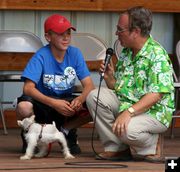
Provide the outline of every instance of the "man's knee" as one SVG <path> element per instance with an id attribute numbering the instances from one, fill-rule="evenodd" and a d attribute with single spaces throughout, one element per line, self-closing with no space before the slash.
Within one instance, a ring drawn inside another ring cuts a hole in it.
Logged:
<path id="1" fill-rule="evenodd" d="M 94 100 L 95 102 L 97 98 L 96 99 L 97 95 L 97 90 L 95 89 L 91 91 L 88 95 L 86 99 L 86 103 L 88 107 L 94 104 Z"/>
<path id="2" fill-rule="evenodd" d="M 105 95 L 109 96 L 109 89 L 102 87 L 101 90 L 95 89 L 90 92 L 87 97 L 86 100 L 87 105 L 92 105 L 96 104 L 97 100 L 97 97 L 100 99 L 98 100 L 104 103 L 108 102 L 107 101 L 104 96 Z M 99 98 L 98 95 L 98 91 L 100 91 Z"/>
<path id="3" fill-rule="evenodd" d="M 16 109 L 17 117 L 18 119 L 22 119 L 30 116 L 33 114 L 33 104 L 30 102 L 26 101 L 22 101 L 18 103 Z"/>
<path id="4" fill-rule="evenodd" d="M 135 127 L 128 127 L 127 131 L 125 133 L 121 138 L 121 139 L 123 142 L 128 144 L 134 142 L 134 143 L 139 142 L 140 138 L 140 133 L 135 129 L 133 128 Z"/>

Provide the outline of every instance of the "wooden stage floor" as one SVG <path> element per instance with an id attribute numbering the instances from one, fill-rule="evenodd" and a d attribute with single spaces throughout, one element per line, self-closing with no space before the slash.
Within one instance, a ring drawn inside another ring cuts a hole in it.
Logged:
<path id="1" fill-rule="evenodd" d="M 95 160 L 91 145 L 91 129 L 82 128 L 78 130 L 79 136 L 79 143 L 82 150 L 82 154 L 75 157 L 75 159 L 67 160 L 63 159 L 62 153 L 61 153 L 59 145 L 57 143 L 53 143 L 51 152 L 48 157 L 39 159 L 38 158 L 34 158 L 30 160 L 20 160 L 19 158 L 21 154 L 20 150 L 21 148 L 20 129 L 8 129 L 8 135 L 4 135 L 2 129 L 0 129 L 0 171 L 8 171 L 18 172 L 22 171 L 33 172 L 54 172 L 58 171 L 69 172 L 110 172 L 108 171 L 114 172 L 118 171 L 125 172 L 157 172 L 165 172 L 165 164 L 154 164 L 146 162 L 136 162 L 132 161 L 126 162 L 116 162 L 100 160 Z M 176 137 L 170 140 L 168 131 L 165 136 L 164 151 L 165 157 L 175 157 L 180 156 L 180 132 L 178 127 L 176 130 Z M 94 145 L 95 149 L 98 153 L 102 151 L 102 146 L 96 134 Z M 120 165 L 125 165 L 125 167 Z"/>

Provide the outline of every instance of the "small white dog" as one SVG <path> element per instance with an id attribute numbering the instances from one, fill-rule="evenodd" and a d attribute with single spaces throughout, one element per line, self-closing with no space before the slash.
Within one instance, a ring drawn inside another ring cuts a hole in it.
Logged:
<path id="1" fill-rule="evenodd" d="M 61 143 L 63 148 L 63 152 L 65 159 L 70 159 L 75 157 L 70 153 L 70 152 L 65 138 L 62 132 L 58 131 L 58 130 L 56 127 L 54 121 L 53 124 L 45 124 L 43 125 L 36 123 L 34 119 L 35 117 L 33 114 L 31 117 L 23 119 L 22 121 L 18 120 L 17 122 L 19 126 L 23 128 L 25 132 L 25 138 L 27 142 L 27 147 L 25 155 L 21 156 L 20 159 L 23 160 L 27 160 L 32 158 L 33 156 L 38 157 L 42 157 L 47 156 L 48 152 L 48 147 L 49 143 L 56 142 L 57 142 Z M 35 146 L 36 148 L 37 146 L 39 151 L 38 153 L 34 155 Z"/>

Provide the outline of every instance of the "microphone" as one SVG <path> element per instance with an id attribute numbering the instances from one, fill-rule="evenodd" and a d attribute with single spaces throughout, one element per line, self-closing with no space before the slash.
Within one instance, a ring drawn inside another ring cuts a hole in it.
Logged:
<path id="1" fill-rule="evenodd" d="M 106 51 L 105 63 L 104 67 L 105 66 L 103 71 L 101 75 L 103 77 L 107 67 L 113 54 L 113 49 L 112 48 L 108 48 Z"/>

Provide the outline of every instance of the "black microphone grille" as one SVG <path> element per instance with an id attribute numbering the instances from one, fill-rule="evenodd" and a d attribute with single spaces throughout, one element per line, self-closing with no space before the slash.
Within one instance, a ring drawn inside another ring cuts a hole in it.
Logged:
<path id="1" fill-rule="evenodd" d="M 113 50 L 112 48 L 108 48 L 106 51 L 106 54 L 108 54 L 112 56 L 114 51 Z"/>

